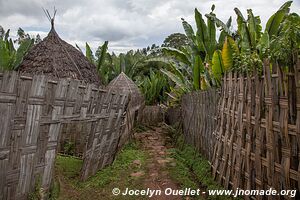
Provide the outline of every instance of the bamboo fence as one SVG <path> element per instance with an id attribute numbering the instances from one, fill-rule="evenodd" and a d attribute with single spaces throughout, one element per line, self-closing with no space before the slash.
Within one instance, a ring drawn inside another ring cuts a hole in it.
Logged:
<path id="1" fill-rule="evenodd" d="M 217 138 L 213 134 L 217 124 L 216 119 L 217 107 L 219 99 L 219 94 L 216 89 L 212 89 L 204 92 L 199 91 L 190 93 L 183 96 L 181 105 L 182 109 L 183 132 L 185 137 L 185 141 L 190 144 L 194 146 L 203 156 L 210 160 L 212 159 L 215 142 Z"/>
<path id="2" fill-rule="evenodd" d="M 215 179 L 226 188 L 235 190 L 239 189 L 266 190 L 272 188 L 278 191 L 285 190 L 298 190 L 298 195 L 294 199 L 299 198 L 300 182 L 300 60 L 290 69 L 281 67 L 276 64 L 271 65 L 267 59 L 264 63 L 262 76 L 256 72 L 246 77 L 238 73 L 229 73 L 224 77 L 220 95 L 214 90 L 202 92 L 195 92 L 185 95 L 182 100 L 182 114 L 184 134 L 187 142 L 195 146 L 202 155 L 209 159 L 212 167 L 212 173 Z M 292 199 L 288 196 L 244 196 L 245 199 Z"/>
<path id="3" fill-rule="evenodd" d="M 213 174 L 219 182 L 227 188 L 238 189 L 236 188 L 249 189 L 266 190 L 270 188 L 274 188 L 278 191 L 283 190 L 300 189 L 300 167 L 299 162 L 300 150 L 300 61 L 294 67 L 289 69 L 284 69 L 276 64 L 271 65 L 267 60 L 264 64 L 262 77 L 256 74 L 246 77 L 233 73 L 228 74 L 224 79 L 219 109 L 218 125 L 216 131 L 217 140 L 212 161 Z M 280 199 L 280 196 L 268 196 L 268 199 Z M 266 198 L 262 196 L 257 196 L 253 198 L 259 199 Z M 247 200 L 252 196 L 244 196 Z M 289 199 L 289 196 L 283 197 Z"/>
<path id="4" fill-rule="evenodd" d="M 44 195 L 49 189 L 51 183 L 58 143 L 61 137 L 62 128 L 65 124 L 74 123 L 81 123 L 85 125 L 85 130 L 82 137 L 86 138 L 82 157 L 84 161 L 81 174 L 83 180 L 96 173 L 96 171 L 109 164 L 113 161 L 120 137 L 120 131 L 122 126 L 126 108 L 128 103 L 128 95 L 100 89 L 91 84 L 85 86 L 76 80 L 62 79 L 58 81 L 53 81 L 44 76 L 25 77 L 19 75 L 15 72 L 9 72 L 0 74 L 0 181 L 0 199 L 28 199 L 29 194 L 33 191 L 36 186 L 37 182 L 41 182 L 41 190 Z"/>

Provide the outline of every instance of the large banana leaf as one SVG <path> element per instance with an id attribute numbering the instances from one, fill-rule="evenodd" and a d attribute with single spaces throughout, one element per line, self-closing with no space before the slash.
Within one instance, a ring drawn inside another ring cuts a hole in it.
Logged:
<path id="1" fill-rule="evenodd" d="M 101 48 L 101 53 L 98 59 L 98 63 L 97 68 L 99 70 L 102 68 L 100 67 L 104 65 L 103 64 L 105 61 L 106 56 L 108 48 L 108 41 L 105 41 Z"/>
<path id="2" fill-rule="evenodd" d="M 233 64 L 233 55 L 234 53 L 238 53 L 238 49 L 237 45 L 234 40 L 230 37 L 226 37 L 222 50 L 222 58 L 224 69 L 224 71 L 227 71 L 231 69 Z"/>
<path id="3" fill-rule="evenodd" d="M 180 78 L 170 71 L 169 71 L 165 69 L 160 69 L 161 72 L 167 76 L 179 87 L 184 91 L 187 92 L 189 91 L 189 88 L 185 82 L 185 80 Z"/>
<path id="4" fill-rule="evenodd" d="M 232 33 L 229 35 L 226 31 L 222 30 L 219 37 L 218 44 L 219 47 L 222 47 L 225 41 L 226 36 L 230 36 L 232 35 Z M 229 29 L 230 29 L 232 21 L 232 18 L 230 17 L 227 22 L 226 25 L 228 28 Z"/>
<path id="5" fill-rule="evenodd" d="M 265 32 L 262 36 L 259 42 L 257 48 L 258 46 L 260 57 L 263 60 L 265 58 L 267 51 L 270 47 L 269 35 L 268 32 Z"/>
<path id="6" fill-rule="evenodd" d="M 216 26 L 214 21 L 208 18 L 207 19 L 208 35 L 209 36 L 208 45 L 207 44 L 208 48 L 208 49 L 207 53 L 209 57 L 209 60 L 211 60 L 213 55 L 213 53 L 215 50 L 217 45 L 216 38 Z M 209 14 L 214 15 L 216 15 L 212 12 Z"/>
<path id="7" fill-rule="evenodd" d="M 167 55 L 171 56 L 175 58 L 181 62 L 185 63 L 185 64 L 189 65 L 191 64 L 185 53 L 177 49 L 169 47 L 161 47 L 160 49 Z"/>
<path id="8" fill-rule="evenodd" d="M 6 47 L 9 51 L 11 53 L 15 53 L 16 49 L 15 51 L 14 45 L 12 39 L 8 39 L 10 40 L 6 40 Z"/>
<path id="9" fill-rule="evenodd" d="M 8 49 L 7 47 L 6 49 L 6 45 L 5 41 L 1 40 L 0 41 L 0 69 L 3 70 L 8 70 L 12 68 L 12 64 L 14 59 L 13 55 L 10 55 L 10 53 Z"/>
<path id="10" fill-rule="evenodd" d="M 16 57 L 13 65 L 14 69 L 18 69 L 19 66 L 23 60 L 23 59 L 25 55 L 29 50 L 34 43 L 34 40 L 32 39 L 27 39 L 23 41 L 22 41 L 19 47 L 16 52 Z"/>
<path id="11" fill-rule="evenodd" d="M 280 25 L 284 19 L 287 14 L 289 13 L 290 7 L 292 3 L 292 1 L 287 1 L 289 2 L 284 3 L 277 12 L 270 17 L 266 25 L 265 31 L 268 32 L 269 36 L 271 37 L 278 34 L 279 29 Z"/>
<path id="12" fill-rule="evenodd" d="M 93 53 L 88 43 L 86 41 L 86 58 L 92 63 L 94 63 L 94 58 Z"/>
<path id="13" fill-rule="evenodd" d="M 261 35 L 261 31 L 262 29 L 260 23 L 260 18 L 254 16 L 252 10 L 250 9 L 247 10 L 248 14 L 248 29 L 250 37 L 251 48 L 254 49 L 256 49 L 257 41 L 260 39 Z"/>
<path id="14" fill-rule="evenodd" d="M 241 12 L 238 8 L 235 8 L 234 10 L 237 15 L 238 32 L 241 38 L 240 44 L 241 46 L 241 50 L 245 52 L 250 50 L 251 48 L 251 40 L 249 31 L 247 26 L 247 22 L 243 16 Z"/>
<path id="15" fill-rule="evenodd" d="M 190 41 L 191 43 L 195 43 L 195 34 L 193 29 L 191 25 L 182 18 L 182 24 L 185 31 L 187 37 Z"/>
<path id="16" fill-rule="evenodd" d="M 225 23 L 224 23 L 214 15 L 212 14 L 206 14 L 205 16 L 211 20 L 214 21 L 218 28 L 219 26 L 221 29 L 221 31 L 225 31 L 223 32 L 230 36 L 232 35 L 232 33 L 230 29 L 231 24 L 232 20 L 232 18 L 230 17 L 225 25 Z"/>
<path id="17" fill-rule="evenodd" d="M 200 56 L 198 54 L 195 58 L 194 64 L 193 67 L 193 85 L 195 90 L 199 90 L 200 88 L 200 81 L 201 73 L 204 69 L 204 66 Z"/>
<path id="18" fill-rule="evenodd" d="M 188 78 L 184 76 L 180 70 L 181 69 L 182 69 L 180 65 L 182 64 L 179 62 L 174 61 L 174 59 L 165 57 L 155 57 L 153 58 L 148 59 L 144 62 L 161 62 L 166 64 L 168 64 L 164 67 L 167 68 L 169 67 L 169 71 L 171 71 L 174 75 L 178 77 L 182 80 L 184 80 Z"/>
<path id="19" fill-rule="evenodd" d="M 220 50 L 216 50 L 213 55 L 212 62 L 212 72 L 215 79 L 220 83 L 222 77 L 224 73 L 224 67 L 222 59 L 222 55 Z"/>
<path id="20" fill-rule="evenodd" d="M 202 51 L 207 51 L 208 47 L 208 44 L 207 44 L 209 41 L 208 29 L 204 21 L 200 12 L 196 9 L 195 10 L 195 19 L 197 27 L 197 33 L 196 37 L 198 42 L 199 42 L 199 50 Z"/>

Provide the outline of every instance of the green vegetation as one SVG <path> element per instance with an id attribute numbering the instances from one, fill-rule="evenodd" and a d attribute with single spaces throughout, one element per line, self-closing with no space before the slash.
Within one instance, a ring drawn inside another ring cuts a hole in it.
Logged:
<path id="1" fill-rule="evenodd" d="M 143 177 L 134 177 L 130 176 L 130 174 L 138 171 L 145 170 L 145 163 L 147 156 L 145 152 L 139 149 L 139 144 L 135 143 L 130 143 L 125 146 L 123 150 L 120 151 L 112 165 L 105 168 L 97 172 L 97 174 L 91 177 L 87 180 L 85 182 L 81 182 L 79 179 L 80 170 L 82 165 L 82 160 L 70 156 L 66 157 L 62 156 L 58 156 L 56 162 L 56 178 L 60 185 L 60 189 L 61 193 L 58 199 L 73 199 L 74 197 L 82 199 L 95 199 L 99 198 L 104 199 L 125 199 L 121 197 L 113 196 L 111 192 L 113 188 L 117 187 L 122 190 L 127 187 L 140 189 L 142 187 L 141 183 Z M 139 160 L 141 164 L 137 165 L 132 162 L 135 160 Z M 128 199 L 133 199 L 129 196 L 125 198 L 127 198 Z"/>
<path id="2" fill-rule="evenodd" d="M 75 143 L 70 141 L 65 141 L 63 146 L 63 150 L 64 154 L 74 156 L 75 152 Z"/>
<path id="3" fill-rule="evenodd" d="M 151 47 L 135 50 L 137 51 L 131 50 L 125 53 L 122 53 L 118 55 L 112 52 L 112 53 L 107 52 L 108 46 L 107 40 L 102 46 L 99 46 L 95 54 L 92 51 L 87 42 L 86 45 L 86 56 L 88 60 L 96 65 L 100 78 L 101 76 L 102 83 L 106 85 L 116 77 L 122 72 L 123 72 L 137 84 L 143 93 L 146 99 L 146 104 L 151 105 L 160 103 L 164 102 L 167 98 L 167 94 L 165 93 L 169 91 L 169 84 L 165 76 L 160 73 L 159 69 L 164 67 L 162 63 L 152 62 L 148 59 L 154 57 L 159 53 L 154 50 L 158 48 L 154 43 Z"/>
<path id="4" fill-rule="evenodd" d="M 19 38 L 18 39 L 14 41 L 9 37 L 10 32 L 9 28 L 6 32 L 1 25 L 0 28 L 0 70 L 16 70 L 21 63 L 23 59 L 23 58 L 29 50 L 32 45 L 33 45 L 35 39 L 31 39 L 29 35 L 27 34 L 21 29 L 18 30 L 18 34 Z M 13 44 L 17 42 L 19 46 L 17 50 L 15 48 Z"/>
<path id="5" fill-rule="evenodd" d="M 56 159 L 56 166 L 59 171 L 59 173 L 63 174 L 66 177 L 70 179 L 72 179 L 78 177 L 80 174 L 80 170 L 82 166 L 83 162 L 81 159 L 75 157 L 69 156 L 64 156 L 58 155 Z"/>
<path id="6" fill-rule="evenodd" d="M 231 25 L 232 20 L 231 16 L 226 23 L 219 20 L 214 12 L 215 6 L 213 5 L 210 13 L 205 15 L 207 22 L 205 22 L 200 12 L 195 8 L 195 14 L 196 30 L 194 31 L 191 25 L 182 18 L 182 24 L 189 43 L 185 46 L 177 49 L 165 47 L 161 48 L 162 54 L 150 60 L 152 61 L 163 62 L 167 65 L 161 71 L 171 80 L 176 84 L 170 88 L 174 102 L 179 102 L 182 94 L 195 90 L 205 90 L 211 87 L 216 87 L 220 86 L 221 79 L 226 72 L 233 71 L 237 71 L 247 75 L 256 72 L 262 75 L 262 66 L 265 59 L 269 59 L 272 65 L 279 63 L 282 68 L 292 68 L 298 58 L 300 46 L 300 32 L 299 30 L 300 18 L 298 14 L 289 12 L 291 7 L 292 1 L 288 1 L 279 8 L 277 12 L 272 15 L 267 22 L 265 30 L 262 31 L 261 21 L 259 16 L 255 16 L 250 8 L 247 11 L 247 18 L 244 17 L 241 11 L 236 7 L 234 10 L 237 16 L 237 30 L 233 31 Z M 219 38 L 215 37 L 219 34 Z"/>
<path id="7" fill-rule="evenodd" d="M 41 199 L 41 177 L 39 176 L 37 177 L 36 178 L 36 183 L 35 181 L 34 191 L 30 193 L 28 198 L 30 199 L 28 200 L 37 200 Z"/>
<path id="8" fill-rule="evenodd" d="M 169 135 L 175 148 L 169 150 L 172 156 L 176 162 L 176 166 L 169 166 L 169 171 L 172 178 L 180 184 L 182 188 L 188 188 L 199 189 L 202 191 L 206 191 L 206 196 L 199 196 L 195 199 L 233 199 L 233 197 L 227 196 L 208 196 L 207 193 L 208 190 L 212 190 L 225 189 L 217 183 L 216 183 L 211 175 L 210 166 L 209 162 L 204 158 L 191 146 L 185 143 L 183 136 L 178 127 L 172 128 L 174 127 L 169 127 Z"/>
<path id="9" fill-rule="evenodd" d="M 226 72 L 233 71 L 237 71 L 245 75 L 253 73 L 262 74 L 262 67 L 265 59 L 269 59 L 272 65 L 279 63 L 282 68 L 292 68 L 297 59 L 300 46 L 300 32 L 299 30 L 300 18 L 298 14 L 289 12 L 293 1 L 288 1 L 281 6 L 269 19 L 266 24 L 264 32 L 262 29 L 261 21 L 259 16 L 255 16 L 251 9 L 247 9 L 247 18 L 244 17 L 242 13 L 238 8 L 234 8 L 237 18 L 237 30 L 233 29 L 231 16 L 225 23 L 220 20 L 214 12 L 216 6 L 212 5 L 210 13 L 204 15 L 206 20 L 196 8 L 194 12 L 196 25 L 195 29 L 184 19 L 182 19 L 182 25 L 186 34 L 174 33 L 167 37 L 159 49 L 156 45 L 141 51 L 130 51 L 125 54 L 116 55 L 107 53 L 107 43 L 103 45 L 106 48 L 99 47 L 98 52 L 105 48 L 105 56 L 100 56 L 99 59 L 104 60 L 99 68 L 100 76 L 104 77 L 106 84 L 122 71 L 128 75 L 131 79 L 137 83 L 145 95 L 147 104 L 166 103 L 169 105 L 178 104 L 183 94 L 196 90 L 206 90 L 212 87 L 219 87 L 223 76 Z M 86 54 L 88 58 L 92 55 L 89 49 Z M 166 80 L 167 77 L 170 81 Z"/>
<path id="10" fill-rule="evenodd" d="M 156 73 L 152 71 L 151 70 L 149 78 L 148 76 L 144 78 L 144 82 L 143 80 L 140 85 L 139 85 L 143 94 L 144 94 L 146 103 L 148 105 L 154 105 L 160 102 L 164 102 L 166 97 L 164 94 L 167 89 L 168 91 L 168 88 L 166 88 L 167 83 L 167 79 L 164 75 L 160 73 Z"/>
<path id="11" fill-rule="evenodd" d="M 195 23 L 195 29 L 183 18 L 182 25 L 186 34 L 174 33 L 168 36 L 160 47 L 154 44 L 143 49 L 133 50 L 117 55 L 108 51 L 109 45 L 108 40 L 98 47 L 94 54 L 87 42 L 85 48 L 85 55 L 90 62 L 95 64 L 102 81 L 106 85 L 119 74 L 123 72 L 139 86 L 144 94 L 147 104 L 165 103 L 169 105 L 178 104 L 183 94 L 196 90 L 206 90 L 212 87 L 219 87 L 224 73 L 231 71 L 237 71 L 245 75 L 255 73 L 262 74 L 262 67 L 265 59 L 269 59 L 272 65 L 279 64 L 284 70 L 291 69 L 298 58 L 300 46 L 300 18 L 298 14 L 289 12 L 293 1 L 288 1 L 281 6 L 268 20 L 263 31 L 260 18 L 248 8 L 246 18 L 238 8 L 233 8 L 237 18 L 237 27 L 232 27 L 232 20 L 230 16 L 226 23 L 220 20 L 214 12 L 216 6 L 212 5 L 210 13 L 202 15 L 196 7 L 194 11 Z M 9 36 L 9 32 L 0 27 L 0 70 L 16 70 L 27 52 L 32 45 L 34 40 L 20 28 L 18 32 L 18 39 L 13 41 Z M 34 42 L 39 42 L 41 38 L 37 35 Z M 14 43 L 18 43 L 19 49 L 15 50 Z M 77 45 L 78 50 L 82 51 Z"/>
<path id="12" fill-rule="evenodd" d="M 188 45 L 188 39 L 185 34 L 179 33 L 174 33 L 172 34 L 165 38 L 165 39 L 162 45 L 160 46 L 163 47 L 169 47 L 173 48 L 180 49 L 185 46 Z"/>

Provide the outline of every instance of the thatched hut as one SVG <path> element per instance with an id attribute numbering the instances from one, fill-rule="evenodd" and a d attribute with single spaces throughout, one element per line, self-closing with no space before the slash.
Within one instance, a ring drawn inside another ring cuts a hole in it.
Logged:
<path id="1" fill-rule="evenodd" d="M 125 125 L 120 142 L 119 141 L 119 146 L 122 146 L 131 136 L 131 132 L 134 125 L 136 121 L 138 121 L 141 116 L 141 112 L 144 107 L 145 103 L 144 97 L 143 96 L 141 92 L 137 86 L 125 73 L 121 72 L 118 76 L 109 83 L 107 87 L 110 90 L 112 90 L 124 93 L 129 93 L 130 97 L 130 100 L 128 105 L 127 112 L 125 119 Z"/>
<path id="2" fill-rule="evenodd" d="M 82 52 L 81 52 L 71 45 L 61 39 L 55 30 L 54 25 L 54 18 L 51 19 L 51 29 L 47 36 L 40 42 L 32 47 L 24 58 L 18 70 L 21 74 L 29 76 L 44 74 L 51 78 L 52 80 L 56 80 L 60 78 L 76 79 L 81 81 L 86 84 L 94 84 L 98 86 L 101 82 L 95 65 L 89 62 Z M 58 150 L 60 153 L 69 154 L 77 156 L 81 156 L 84 150 L 86 133 L 85 129 L 86 124 L 78 122 L 74 123 L 67 123 L 62 126 Z"/>
<path id="3" fill-rule="evenodd" d="M 70 78 L 85 81 L 83 82 L 89 83 L 100 84 L 100 79 L 96 70 L 96 66 L 89 62 L 83 54 L 77 49 L 60 38 L 54 28 L 54 18 L 51 22 L 52 27 L 47 37 L 46 37 L 39 43 L 34 46 L 33 47 L 24 58 L 19 68 L 20 73 L 32 76 L 38 74 L 44 74 L 49 76 L 54 79 L 61 78 Z"/>

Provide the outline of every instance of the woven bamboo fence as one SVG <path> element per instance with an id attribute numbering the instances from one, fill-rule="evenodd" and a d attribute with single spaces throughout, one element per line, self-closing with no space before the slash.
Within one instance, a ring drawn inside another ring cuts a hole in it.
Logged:
<path id="1" fill-rule="evenodd" d="M 299 166 L 300 148 L 300 61 L 287 71 L 275 64 L 271 66 L 268 61 L 264 61 L 263 76 L 261 77 L 256 74 L 252 76 L 246 77 L 233 73 L 229 73 L 224 79 L 219 108 L 218 124 L 215 132 L 217 140 L 212 161 L 213 175 L 225 188 L 231 188 L 235 191 L 237 188 L 246 189 L 266 190 L 272 187 L 278 191 L 283 190 L 300 190 L 300 164 Z M 283 198 L 282 196 L 269 196 L 268 199 L 278 199 Z M 252 197 L 258 199 L 267 198 L 262 196 Z M 244 196 L 247 200 L 251 196 Z M 283 197 L 289 199 L 289 196 Z"/>
<path id="2" fill-rule="evenodd" d="M 182 123 L 181 107 L 180 106 L 176 107 L 170 107 L 166 110 L 165 117 L 165 121 L 168 125 L 172 125 L 173 126 L 177 124 L 182 124 Z"/>
<path id="3" fill-rule="evenodd" d="M 32 78 L 20 76 L 14 72 L 0 74 L 0 184 L 0 199 L 27 199 L 29 194 L 34 188 L 36 183 L 40 180 L 42 189 L 46 193 L 49 189 L 52 177 L 57 148 L 63 124 L 76 123 L 82 123 L 85 127 L 85 134 L 86 141 L 83 153 L 83 157 L 84 163 L 82 168 L 81 177 L 83 180 L 96 173 L 96 171 L 109 164 L 113 161 L 120 137 L 120 131 L 122 127 L 126 108 L 128 103 L 128 95 L 111 92 L 97 88 L 93 85 L 84 85 L 75 80 L 62 79 L 58 81 L 49 80 L 46 76 L 36 76 Z"/>
<path id="4" fill-rule="evenodd" d="M 182 109 L 182 120 L 183 132 L 185 137 L 185 141 L 190 144 L 194 146 L 203 156 L 210 160 L 212 159 L 214 147 L 216 139 L 215 135 L 213 133 L 217 125 L 216 120 L 217 105 L 219 100 L 219 94 L 216 89 L 212 89 L 207 91 L 201 92 L 199 91 L 190 93 L 183 96 L 181 105 Z"/>
<path id="5" fill-rule="evenodd" d="M 155 126 L 159 124 L 160 123 L 164 122 L 165 113 L 165 109 L 162 106 L 158 105 L 146 105 L 143 109 L 140 114 L 141 118 L 140 120 L 141 124 L 147 125 L 150 126 Z"/>

